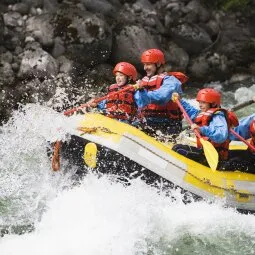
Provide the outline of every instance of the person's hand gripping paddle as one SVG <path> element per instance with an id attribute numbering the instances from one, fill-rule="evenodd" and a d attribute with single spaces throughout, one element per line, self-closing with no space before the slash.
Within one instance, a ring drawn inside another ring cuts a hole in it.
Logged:
<path id="1" fill-rule="evenodd" d="M 204 153 L 208 163 L 211 169 L 214 171 L 217 169 L 218 161 L 219 161 L 219 157 L 218 153 L 213 145 L 208 141 L 203 138 L 197 129 L 194 129 L 193 131 L 198 138 L 203 147 Z M 191 126 L 193 123 L 184 108 L 181 104 L 178 98 L 175 98 L 174 102 L 176 102 L 183 114 L 185 118 Z"/>

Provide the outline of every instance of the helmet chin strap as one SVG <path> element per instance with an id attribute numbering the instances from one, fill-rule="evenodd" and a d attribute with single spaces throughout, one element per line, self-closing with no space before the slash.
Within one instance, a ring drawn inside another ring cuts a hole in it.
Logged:
<path id="1" fill-rule="evenodd" d="M 129 77 L 128 77 L 126 82 L 124 82 L 126 83 L 119 87 L 122 87 L 132 83 L 132 79 Z"/>
<path id="2" fill-rule="evenodd" d="M 221 106 L 214 103 L 211 103 L 210 106 L 210 108 L 221 108 Z"/>
<path id="3" fill-rule="evenodd" d="M 154 64 L 156 65 L 156 73 L 157 75 L 159 71 L 162 66 L 162 64 L 158 63 Z"/>

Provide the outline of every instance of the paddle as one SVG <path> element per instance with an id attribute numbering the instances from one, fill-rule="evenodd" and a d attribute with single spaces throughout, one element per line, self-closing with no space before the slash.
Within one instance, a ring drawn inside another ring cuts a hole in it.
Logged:
<path id="1" fill-rule="evenodd" d="M 64 112 L 64 115 L 70 115 L 79 110 L 90 106 L 90 104 L 88 103 L 84 103 L 86 104 L 83 104 L 79 106 L 68 110 Z M 130 85 L 118 91 L 111 93 L 110 96 L 115 96 L 116 95 L 123 92 L 130 90 L 134 90 L 137 89 L 137 85 L 136 84 L 134 85 Z M 98 103 L 108 98 L 109 96 L 110 95 L 106 95 L 106 96 L 101 97 L 94 100 L 93 103 Z"/>
<path id="2" fill-rule="evenodd" d="M 238 104 L 232 107 L 231 110 L 232 111 L 236 111 L 252 104 L 255 103 L 255 101 L 251 99 L 252 100 L 247 101 L 243 103 Z"/>
<path id="3" fill-rule="evenodd" d="M 200 141 L 203 147 L 204 153 L 208 163 L 210 167 L 214 172 L 217 168 L 219 157 L 218 153 L 215 148 L 210 142 L 205 140 L 200 134 L 197 129 L 194 129 L 193 131 Z M 179 99 L 176 98 L 175 101 L 178 105 L 182 112 L 184 116 L 191 126 L 193 124 L 192 120 L 190 118 L 184 108 L 181 104 L 179 100 Z"/>
<path id="4" fill-rule="evenodd" d="M 188 78 L 189 79 L 184 73 L 180 72 L 170 72 L 167 74 L 174 76 L 181 81 L 182 84 L 186 82 L 187 82 Z M 91 106 L 87 103 L 86 103 L 72 109 L 64 111 L 64 115 L 70 115 L 79 110 Z M 129 90 L 133 90 L 138 89 L 138 85 L 136 83 L 135 85 L 131 85 L 121 90 L 117 91 L 113 93 L 111 93 L 111 96 L 117 95 L 118 94 Z M 100 98 L 98 98 L 93 101 L 94 103 L 98 103 L 108 98 L 109 95 L 107 95 Z"/>
<path id="5" fill-rule="evenodd" d="M 245 143 L 249 148 L 255 152 L 255 147 L 245 140 L 245 139 L 232 129 L 230 129 L 230 132 L 235 136 L 241 141 Z M 251 100 L 245 102 L 234 106 L 231 109 L 231 111 L 236 111 L 241 109 L 254 103 L 255 103 L 255 102 L 252 98 Z"/>
<path id="6" fill-rule="evenodd" d="M 245 139 L 232 129 L 230 129 L 230 132 L 240 140 L 246 144 L 251 150 L 255 152 L 255 147 L 245 140 Z"/>

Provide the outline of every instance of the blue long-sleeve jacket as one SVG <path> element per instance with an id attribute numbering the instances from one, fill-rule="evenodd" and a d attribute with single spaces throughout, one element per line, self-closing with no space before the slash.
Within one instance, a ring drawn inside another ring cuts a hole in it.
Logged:
<path id="1" fill-rule="evenodd" d="M 139 90 L 135 92 L 134 97 L 136 103 L 139 108 L 143 108 L 149 104 L 156 104 L 163 105 L 167 103 L 171 100 L 173 91 L 174 92 L 178 92 L 176 93 L 182 94 L 181 82 L 178 79 L 173 76 L 165 76 L 163 79 L 161 86 L 157 89 L 152 91 L 143 90 Z"/>
<path id="2" fill-rule="evenodd" d="M 106 108 L 106 100 L 102 100 L 104 101 L 99 102 L 97 106 L 97 109 L 104 111 Z"/>
<path id="3" fill-rule="evenodd" d="M 220 111 L 212 115 L 212 118 L 208 126 L 204 126 L 200 127 L 200 131 L 202 136 L 206 136 L 207 137 L 211 140 L 216 143 L 222 143 L 228 138 L 229 134 L 227 122 L 225 116 L 223 112 Z M 200 112 L 201 111 L 190 104 L 186 101 L 182 99 L 181 102 L 182 105 L 191 119 L 194 121 L 194 120 Z"/>
<path id="4" fill-rule="evenodd" d="M 252 120 L 255 119 L 255 113 L 253 114 L 252 114 L 247 117 L 245 117 L 240 120 L 239 121 L 239 125 L 236 127 L 232 129 L 236 132 L 245 139 L 249 139 L 250 138 L 249 127 Z M 230 140 L 234 140 L 239 141 L 239 139 L 231 133 L 230 136 Z"/>
<path id="5" fill-rule="evenodd" d="M 178 92 L 176 93 L 182 94 L 181 82 L 176 78 L 173 76 L 165 76 L 159 89 L 157 89 L 153 91 L 148 91 L 144 89 L 142 90 L 137 90 L 134 95 L 134 100 L 139 110 L 140 109 L 141 109 L 147 105 L 152 103 L 156 104 L 163 105 L 167 103 L 171 100 L 172 94 L 174 92 Z M 154 123 L 161 122 L 167 122 L 170 120 L 166 118 L 161 118 L 153 117 L 147 119 L 147 123 L 154 122 Z M 97 108 L 102 111 L 104 112 L 106 107 L 106 100 L 104 100 L 98 104 Z"/>

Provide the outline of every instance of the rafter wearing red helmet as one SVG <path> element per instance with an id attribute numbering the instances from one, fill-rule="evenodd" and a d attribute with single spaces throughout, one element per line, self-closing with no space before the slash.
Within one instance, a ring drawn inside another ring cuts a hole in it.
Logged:
<path id="1" fill-rule="evenodd" d="M 228 160 L 229 154 L 229 142 L 230 144 L 229 135 L 229 129 L 233 126 L 238 125 L 238 120 L 234 113 L 230 114 L 231 118 L 229 118 L 229 112 L 226 110 L 220 107 L 221 103 L 221 96 L 219 92 L 211 88 L 206 88 L 200 90 L 197 95 L 196 100 L 198 101 L 200 110 L 196 108 L 186 101 L 182 99 L 180 101 L 185 110 L 194 123 L 191 127 L 193 129 L 197 129 L 202 136 L 213 144 L 219 154 L 220 163 L 218 167 L 220 168 L 221 162 Z M 197 138 L 197 147 L 187 145 L 179 144 L 174 145 L 172 149 L 177 152 L 187 157 L 200 162 L 204 164 L 207 164 L 200 141 Z M 173 93 L 173 99 L 180 96 L 176 93 Z"/>
<path id="2" fill-rule="evenodd" d="M 252 124 L 255 119 L 255 113 L 252 114 L 246 117 L 240 119 L 239 121 L 239 125 L 234 128 L 232 129 L 246 140 L 252 138 L 253 135 L 254 137 L 254 142 L 255 140 L 255 130 L 253 124 Z M 230 136 L 230 140 L 236 141 L 240 140 L 237 137 L 232 134 Z M 254 100 L 255 102 L 255 98 L 254 96 Z"/>
<path id="3" fill-rule="evenodd" d="M 247 150 L 231 150 L 229 156 L 228 169 L 237 169 L 244 172 L 255 173 L 255 152 L 248 147 Z M 245 139 L 250 139 L 249 143 L 253 146 L 255 146 L 255 114 L 252 114 L 239 120 L 239 125 L 233 129 L 235 132 Z M 240 141 L 237 137 L 232 134 L 230 134 L 230 140 L 236 141 Z M 255 97 L 253 99 L 255 102 Z"/>
<path id="4" fill-rule="evenodd" d="M 135 94 L 135 99 L 143 117 L 146 121 L 146 131 L 151 134 L 155 134 L 155 131 L 160 130 L 164 134 L 179 134 L 182 129 L 182 115 L 176 103 L 171 100 L 172 94 L 174 92 L 182 93 L 181 82 L 175 77 L 164 72 L 165 57 L 162 51 L 158 49 L 150 49 L 143 52 L 141 56 L 141 62 L 143 63 L 146 76 L 138 83 L 143 90 L 138 90 Z"/>
<path id="5" fill-rule="evenodd" d="M 124 122 L 132 123 L 136 115 L 137 108 L 136 104 L 134 100 L 134 91 L 128 90 L 118 93 L 114 93 L 121 90 L 130 85 L 130 83 L 134 84 L 137 78 L 137 72 L 135 67 L 131 64 L 127 62 L 120 62 L 114 67 L 113 72 L 116 82 L 115 84 L 110 85 L 108 89 L 107 100 L 104 100 L 97 104 L 94 103 L 94 99 L 92 99 L 88 102 L 92 107 L 96 107 L 100 110 L 107 116 L 111 118 L 117 119 Z"/>

